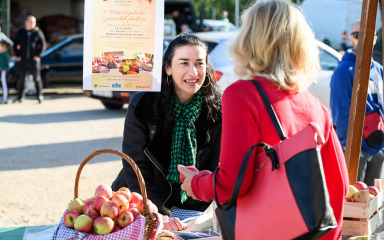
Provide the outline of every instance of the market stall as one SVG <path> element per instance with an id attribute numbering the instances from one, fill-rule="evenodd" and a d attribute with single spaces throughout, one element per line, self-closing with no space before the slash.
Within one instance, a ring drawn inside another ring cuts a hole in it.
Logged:
<path id="1" fill-rule="evenodd" d="M 348 169 L 350 185 L 354 184 L 357 179 L 358 168 L 362 141 L 367 97 L 373 47 L 375 31 L 375 24 L 379 0 L 364 0 L 362 9 L 360 30 L 354 79 L 350 113 L 346 146 L 345 152 L 345 156 Z M 383 225 L 383 193 L 381 185 L 381 179 L 375 179 L 375 186 L 379 189 L 380 193 L 371 200 L 368 191 L 363 192 L 362 200 L 358 202 L 345 202 L 344 207 L 344 212 L 343 235 L 348 237 L 359 236 L 367 236 L 368 238 Z"/>

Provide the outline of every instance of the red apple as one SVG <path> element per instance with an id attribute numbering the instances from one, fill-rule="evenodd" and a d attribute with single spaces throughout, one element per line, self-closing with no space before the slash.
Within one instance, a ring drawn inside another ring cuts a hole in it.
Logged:
<path id="1" fill-rule="evenodd" d="M 123 211 L 127 209 L 127 204 L 129 207 L 129 203 L 126 197 L 122 195 L 116 195 L 111 198 L 111 201 L 116 203 L 117 204 L 119 208 L 119 212 Z"/>
<path id="2" fill-rule="evenodd" d="M 137 204 L 135 203 L 129 203 L 129 205 L 128 209 L 133 208 L 137 208 Z"/>
<path id="3" fill-rule="evenodd" d="M 102 206 L 100 210 L 100 215 L 103 216 L 107 216 L 111 218 L 113 220 L 118 216 L 119 212 L 119 207 L 116 203 L 111 201 L 106 201 Z"/>
<path id="4" fill-rule="evenodd" d="M 115 225 L 111 233 L 116 232 L 121 230 L 121 228 L 117 225 Z"/>
<path id="5" fill-rule="evenodd" d="M 90 217 L 94 220 L 99 217 L 100 217 L 100 216 L 99 212 L 93 209 L 88 209 L 90 210 L 87 210 L 84 214 Z"/>
<path id="6" fill-rule="evenodd" d="M 121 228 L 125 228 L 126 227 L 134 221 L 134 217 L 132 213 L 129 211 L 127 210 L 120 212 L 117 218 L 117 225 L 121 227 Z"/>
<path id="7" fill-rule="evenodd" d="M 101 207 L 105 202 L 110 201 L 104 196 L 100 196 L 96 197 L 93 204 L 93 208 L 99 212 L 100 212 Z"/>
<path id="8" fill-rule="evenodd" d="M 110 218 L 106 216 L 102 216 L 94 220 L 93 225 L 95 232 L 100 235 L 103 235 L 111 233 L 114 227 L 114 221 Z"/>
<path id="9" fill-rule="evenodd" d="M 136 207 L 139 212 L 143 213 L 143 211 L 144 205 L 143 200 L 139 200 L 137 203 L 137 207 Z"/>
<path id="10" fill-rule="evenodd" d="M 118 189 L 118 191 L 129 191 L 130 192 L 129 188 L 125 187 L 120 187 L 122 188 Z"/>
<path id="11" fill-rule="evenodd" d="M 131 198 L 130 203 L 136 203 L 136 205 L 138 201 L 143 199 L 141 195 L 142 194 L 140 194 L 136 192 L 132 192 L 131 194 Z"/>
<path id="12" fill-rule="evenodd" d="M 123 196 L 127 199 L 128 203 L 131 201 L 131 192 L 129 191 L 124 191 L 118 190 L 120 191 L 116 191 L 114 194 L 114 196 L 118 195 L 122 195 Z"/>
<path id="13" fill-rule="evenodd" d="M 138 217 L 140 214 L 140 212 L 136 209 L 138 208 L 131 208 L 126 211 L 128 211 L 132 213 L 134 218 Z"/>
<path id="14" fill-rule="evenodd" d="M 112 189 L 109 185 L 105 184 L 101 184 L 103 185 L 99 185 L 96 189 L 95 192 L 94 197 L 101 196 L 99 195 L 105 196 L 109 201 L 113 195 L 112 190 Z"/>
<path id="15" fill-rule="evenodd" d="M 67 226 L 69 228 L 74 228 L 74 225 L 75 221 L 79 215 L 77 211 L 71 210 L 65 213 L 63 217 L 63 221 L 66 227 Z"/>
<path id="16" fill-rule="evenodd" d="M 83 213 L 85 213 L 87 210 L 94 209 L 93 206 L 94 200 L 89 200 L 85 202 L 83 209 Z"/>
<path id="17" fill-rule="evenodd" d="M 93 229 L 93 219 L 90 217 L 86 215 L 81 215 L 75 220 L 74 227 L 74 228 L 76 231 L 88 233 L 92 231 Z"/>
<path id="18" fill-rule="evenodd" d="M 353 199 L 347 198 L 345 198 L 345 201 L 348 202 L 353 202 Z"/>
<path id="19" fill-rule="evenodd" d="M 193 171 L 197 173 L 199 173 L 199 170 L 193 166 L 186 166 L 187 169 Z M 185 178 L 184 174 L 180 173 L 180 178 L 181 182 L 184 182 Z"/>
<path id="20" fill-rule="evenodd" d="M 367 186 L 364 182 L 360 181 L 356 182 L 352 185 L 355 186 L 358 190 L 362 190 L 367 188 Z"/>
<path id="21" fill-rule="evenodd" d="M 72 210 L 76 211 L 80 214 L 79 215 L 83 213 L 84 201 L 79 198 L 76 198 L 69 202 L 67 209 L 71 211 Z"/>
<path id="22" fill-rule="evenodd" d="M 375 186 L 369 186 L 365 189 L 368 189 L 370 194 L 375 195 L 373 196 L 377 196 L 379 193 L 378 187 L 377 189 Z"/>
<path id="23" fill-rule="evenodd" d="M 133 65 L 135 66 L 131 66 L 130 69 L 131 71 L 138 72 L 139 68 L 140 67 Z"/>
<path id="24" fill-rule="evenodd" d="M 371 194 L 369 194 L 369 201 L 370 201 L 375 198 L 375 195 Z"/>

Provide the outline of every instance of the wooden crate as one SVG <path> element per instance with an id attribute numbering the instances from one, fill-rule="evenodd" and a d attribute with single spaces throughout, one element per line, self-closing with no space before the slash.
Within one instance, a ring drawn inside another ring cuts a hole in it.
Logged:
<path id="1" fill-rule="evenodd" d="M 344 218 L 342 230 L 342 236 L 368 236 L 372 234 L 377 228 L 383 224 L 383 192 L 381 188 L 381 179 L 375 179 L 375 185 L 379 190 L 381 192 L 370 201 L 369 200 L 369 195 L 368 190 L 363 190 L 362 197 L 364 202 L 345 202 L 343 216 Z"/>

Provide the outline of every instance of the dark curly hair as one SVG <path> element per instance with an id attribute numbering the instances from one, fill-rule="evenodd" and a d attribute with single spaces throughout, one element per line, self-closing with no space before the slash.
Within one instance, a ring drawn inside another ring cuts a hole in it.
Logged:
<path id="1" fill-rule="evenodd" d="M 167 81 L 168 76 L 166 72 L 166 68 L 170 67 L 177 48 L 184 46 L 191 45 L 199 46 L 206 50 L 207 54 L 206 61 L 206 66 L 207 66 L 205 79 L 203 85 L 207 87 L 201 87 L 199 91 L 201 91 L 203 95 L 203 108 L 207 113 L 207 119 L 214 122 L 221 121 L 221 94 L 216 84 L 215 73 L 213 65 L 209 62 L 208 57 L 208 49 L 205 43 L 198 37 L 192 34 L 182 33 L 175 37 L 175 38 L 169 45 L 163 56 L 162 76 L 161 85 L 161 93 L 160 102 L 163 109 L 164 116 L 167 116 L 165 123 L 168 127 L 173 120 L 172 107 L 172 98 L 175 94 L 173 81 Z"/>

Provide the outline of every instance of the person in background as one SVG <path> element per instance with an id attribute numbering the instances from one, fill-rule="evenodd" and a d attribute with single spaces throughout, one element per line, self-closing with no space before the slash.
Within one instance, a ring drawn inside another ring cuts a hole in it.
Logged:
<path id="1" fill-rule="evenodd" d="M 40 59 L 46 48 L 46 43 L 45 38 L 43 33 L 36 25 L 36 18 L 30 14 L 26 19 L 25 23 L 25 27 L 19 30 L 16 35 L 14 41 L 14 49 L 19 65 L 19 69 L 20 77 L 18 81 L 18 91 L 17 98 L 14 99 L 13 102 L 22 102 L 25 97 L 25 78 L 28 71 L 32 73 L 35 84 L 37 97 L 39 103 L 43 103 L 42 83 L 40 73 Z"/>
<path id="2" fill-rule="evenodd" d="M 2 99 L 0 102 L 0 104 L 7 104 L 8 102 L 8 96 L 7 77 L 7 72 L 9 69 L 9 64 L 11 56 L 10 51 L 7 50 L 10 46 L 7 41 L 1 39 L 0 44 L 0 75 L 2 87 L 3 95 Z"/>
<path id="3" fill-rule="evenodd" d="M 172 13 L 172 17 L 175 23 L 176 27 L 176 34 L 179 34 L 183 32 L 182 29 L 182 25 L 186 23 L 188 24 L 188 17 L 183 13 L 178 10 L 174 10 Z"/>
<path id="4" fill-rule="evenodd" d="M 188 24 L 186 23 L 185 23 L 181 25 L 181 31 L 184 33 L 193 33 L 195 32 L 191 29 L 190 28 Z"/>
<path id="5" fill-rule="evenodd" d="M 285 133 L 289 137 L 299 132 L 311 122 L 315 122 L 319 125 L 325 141 L 320 147 L 324 170 L 330 201 L 338 226 L 321 239 L 341 239 L 341 232 L 343 217 L 344 198 L 347 194 L 349 182 L 347 170 L 343 152 L 332 124 L 329 112 L 307 89 L 315 80 L 320 69 L 319 58 L 319 52 L 314 34 L 309 26 L 300 10 L 293 4 L 283 0 L 271 0 L 267 1 L 257 1 L 246 10 L 242 18 L 242 26 L 229 48 L 230 55 L 233 60 L 235 74 L 250 80 L 239 80 L 229 86 L 224 92 L 222 101 L 223 123 L 219 169 L 217 173 L 216 185 L 218 198 L 221 203 L 226 203 L 230 199 L 243 159 L 250 147 L 259 142 L 265 142 L 272 146 L 278 143 L 280 139 L 259 93 L 251 80 L 259 82 L 265 91 L 275 111 Z M 209 175 L 195 173 L 180 165 L 178 170 L 186 176 L 181 188 L 186 191 L 188 196 L 204 201 L 214 200 L 213 173 Z M 247 167 L 238 197 L 244 196 L 250 188 L 268 187 L 268 183 L 251 185 L 257 167 L 251 157 Z M 257 147 L 251 156 L 255 156 L 263 150 Z"/>
<path id="6" fill-rule="evenodd" d="M 163 57 L 161 92 L 140 92 L 134 95 L 130 102 L 125 121 L 124 129 L 123 152 L 132 158 L 140 169 L 146 184 L 148 198 L 157 206 L 159 213 L 170 217 L 172 209 L 185 210 L 205 211 L 210 204 L 191 199 L 180 189 L 181 181 L 176 165 L 181 164 L 195 167 L 200 170 L 208 170 L 213 171 L 218 165 L 220 149 L 221 125 L 221 95 L 214 81 L 214 69 L 208 60 L 208 54 L 207 47 L 203 41 L 196 36 L 184 33 L 177 36 L 169 45 Z M 112 189 L 115 191 L 122 187 L 127 187 L 133 192 L 140 192 L 139 184 L 135 173 L 129 164 L 123 159 L 123 168 L 112 185 Z M 165 228 L 169 230 L 182 230 L 185 226 L 176 218 L 166 219 Z"/>
<path id="7" fill-rule="evenodd" d="M 219 20 L 229 22 L 228 15 L 228 11 L 224 10 L 223 10 L 221 15 L 222 16 L 217 19 Z"/>
<path id="8" fill-rule="evenodd" d="M 347 50 L 338 66 L 335 70 L 332 76 L 330 86 L 330 104 L 333 120 L 337 134 L 342 146 L 346 146 L 350 110 L 355 69 L 358 41 L 360 26 L 360 19 L 353 24 L 349 38 L 353 48 Z M 382 168 L 384 157 L 383 149 L 384 145 L 383 139 L 379 139 L 372 143 L 364 137 L 362 138 L 360 157 L 358 170 L 357 181 L 363 181 L 369 186 L 373 186 L 375 178 L 381 179 Z M 365 115 L 372 113 L 378 113 L 383 119 L 383 67 L 377 62 L 372 59 L 371 64 Z M 378 36 L 374 36 L 374 44 L 375 44 Z"/>

